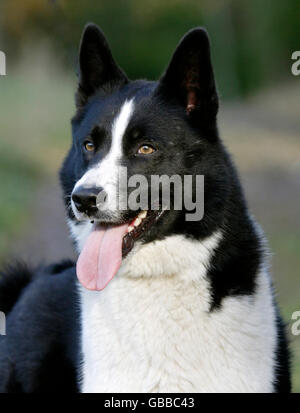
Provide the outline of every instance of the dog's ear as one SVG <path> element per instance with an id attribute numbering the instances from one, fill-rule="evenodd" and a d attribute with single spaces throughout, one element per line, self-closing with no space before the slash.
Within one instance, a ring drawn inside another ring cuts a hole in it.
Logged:
<path id="1" fill-rule="evenodd" d="M 76 103 L 78 108 L 84 105 L 89 97 L 94 94 L 97 90 L 102 89 L 106 92 L 109 93 L 127 83 L 128 79 L 124 72 L 119 67 L 116 63 L 113 58 L 108 44 L 103 33 L 97 25 L 90 23 L 84 29 L 81 41 L 79 55 L 79 81 L 78 90 L 76 96 Z"/>
<path id="2" fill-rule="evenodd" d="M 218 109 L 218 99 L 211 60 L 210 55 L 210 45 L 208 36 L 206 30 L 202 28 L 195 28 L 188 32 L 182 39 L 177 47 L 165 72 L 161 78 L 158 87 L 158 93 L 162 93 L 164 96 L 176 101 L 185 107 L 186 113 L 191 117 L 196 118 L 203 115 L 216 117 Z"/>

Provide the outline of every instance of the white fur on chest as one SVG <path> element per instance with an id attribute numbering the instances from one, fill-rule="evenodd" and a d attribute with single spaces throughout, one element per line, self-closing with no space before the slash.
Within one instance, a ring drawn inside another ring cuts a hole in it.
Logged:
<path id="1" fill-rule="evenodd" d="M 135 273 L 131 278 L 127 273 L 132 264 L 131 259 L 103 292 L 93 292 L 81 289 L 83 362 L 82 369 L 82 392 L 270 392 L 273 388 L 275 333 L 274 311 L 272 306 L 269 279 L 265 273 L 259 274 L 257 293 L 251 297 L 229 297 L 224 300 L 220 311 L 209 312 L 210 298 L 208 282 L 205 277 L 205 267 L 198 263 L 198 267 L 182 265 L 182 274 L 171 274 L 172 263 L 160 264 L 170 268 L 170 274 L 162 277 L 137 277 Z M 181 247 L 174 258 L 174 262 L 189 251 L 190 263 L 194 265 L 199 258 L 197 254 L 202 254 L 202 261 L 208 260 L 219 235 L 215 235 L 202 250 L 197 247 L 197 243 L 185 240 L 181 237 L 153 246 L 160 249 L 162 260 L 170 243 L 181 241 Z M 132 257 L 143 256 L 141 252 Z"/>

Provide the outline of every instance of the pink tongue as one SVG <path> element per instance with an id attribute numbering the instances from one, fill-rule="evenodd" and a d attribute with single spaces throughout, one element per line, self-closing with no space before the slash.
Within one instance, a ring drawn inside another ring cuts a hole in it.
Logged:
<path id="1" fill-rule="evenodd" d="M 108 227 L 95 226 L 88 238 L 83 248 L 77 262 L 77 276 L 82 285 L 89 290 L 101 290 L 105 288 L 120 268 L 122 260 L 122 241 L 128 227 L 128 223 L 123 225 Z"/>

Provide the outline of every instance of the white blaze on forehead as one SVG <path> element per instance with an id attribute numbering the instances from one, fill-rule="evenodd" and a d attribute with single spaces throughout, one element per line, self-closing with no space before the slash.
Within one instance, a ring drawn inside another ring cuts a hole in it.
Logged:
<path id="1" fill-rule="evenodd" d="M 103 188 L 108 196 L 108 207 L 110 203 L 112 209 L 115 209 L 118 183 L 118 168 L 122 155 L 122 143 L 124 134 L 132 116 L 134 109 L 134 103 L 132 98 L 130 101 L 125 101 L 113 122 L 111 131 L 112 141 L 110 149 L 106 156 L 96 165 L 87 171 L 79 181 L 75 185 L 74 189 L 80 186 L 92 187 L 94 186 Z"/>
<path id="2" fill-rule="evenodd" d="M 112 130 L 112 144 L 110 152 L 110 155 L 114 157 L 120 157 L 122 153 L 122 139 L 128 125 L 134 109 L 133 99 L 129 101 L 125 101 L 118 115 L 115 119 L 113 123 Z"/>

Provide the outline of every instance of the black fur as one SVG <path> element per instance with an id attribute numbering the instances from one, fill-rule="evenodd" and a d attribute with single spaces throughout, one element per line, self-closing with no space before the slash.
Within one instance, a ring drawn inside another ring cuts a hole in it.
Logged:
<path id="1" fill-rule="evenodd" d="M 187 211 L 168 210 L 157 224 L 143 235 L 142 242 L 147 243 L 176 233 L 200 241 L 217 231 L 222 230 L 222 239 L 214 254 L 208 273 L 212 300 L 211 311 L 221 311 L 223 298 L 232 295 L 252 295 L 256 288 L 256 275 L 264 258 L 264 250 L 256 228 L 249 215 L 236 170 L 218 134 L 217 123 L 218 99 L 210 56 L 209 40 L 205 30 L 198 28 L 189 32 L 180 43 L 159 82 L 130 81 L 114 60 L 103 34 L 95 25 L 88 25 L 83 35 L 79 56 L 79 84 L 76 97 L 77 112 L 72 121 L 73 143 L 60 172 L 60 177 L 69 218 L 75 222 L 75 217 L 69 205 L 74 185 L 90 167 L 102 160 L 110 149 L 112 123 L 123 102 L 134 97 L 135 109 L 123 140 L 123 165 L 127 167 L 128 175 L 141 174 L 149 178 L 153 175 L 205 175 L 205 211 L 203 219 L 197 222 L 187 222 L 184 217 Z M 33 275 L 27 270 L 19 275 L 17 270 L 10 278 L 16 276 L 19 280 L 15 289 L 10 287 L 15 281 L 3 281 L 0 285 L 0 294 L 4 308 L 11 311 L 8 317 L 8 335 L 1 339 L 0 368 L 0 390 L 5 391 L 46 391 L 76 391 L 75 370 L 80 360 L 78 341 L 79 333 L 78 317 L 76 304 L 75 271 L 71 262 L 38 271 Z M 274 372 L 276 391 L 285 392 L 290 390 L 288 350 L 282 325 L 278 315 L 278 327 L 277 366 Z M 157 149 L 151 157 L 137 156 L 137 148 L 144 143 L 151 145 Z M 87 218 L 114 223 L 111 218 L 98 211 Z M 93 153 L 84 152 L 83 143 L 88 137 L 96 146 Z M 136 211 L 127 210 L 122 213 L 121 222 L 127 222 L 136 215 Z M 11 298 L 3 299 L 7 291 Z"/>
<path id="2" fill-rule="evenodd" d="M 18 284 L 21 277 L 19 268 L 11 269 L 1 284 L 1 292 L 7 292 L 12 297 L 18 298 L 14 304 L 5 307 L 12 311 L 6 314 L 6 336 L 0 336 L 0 392 L 23 392 L 27 393 L 38 392 L 78 392 L 76 369 L 80 361 L 79 340 L 79 321 L 75 280 L 76 276 L 74 267 L 64 263 L 55 265 L 58 270 L 60 266 L 62 271 L 55 271 L 54 266 L 31 272 L 26 268 L 29 281 L 25 287 L 23 280 Z M 0 306 L 2 310 L 5 306 L 1 299 Z M 16 281 L 13 289 L 11 280 Z"/>
<path id="3" fill-rule="evenodd" d="M 79 60 L 80 67 L 78 91 L 76 97 L 76 103 L 79 108 L 86 104 L 89 96 L 90 96 L 100 89 L 104 90 L 108 93 L 112 93 L 112 91 L 120 87 L 128 82 L 128 78 L 113 60 L 110 50 L 103 33 L 101 31 L 96 25 L 89 24 L 84 31 L 81 41 Z"/>
<path id="4" fill-rule="evenodd" d="M 18 262 L 13 265 L 7 265 L 5 269 L 0 273 L 0 310 L 6 314 L 8 314 L 11 310 L 17 301 L 20 295 L 26 286 L 30 283 L 34 273 L 30 270 L 26 264 L 22 262 Z"/>
<path id="5" fill-rule="evenodd" d="M 292 388 L 290 372 L 290 354 L 288 348 L 288 342 L 286 334 L 286 327 L 281 318 L 277 308 L 277 316 L 276 321 L 278 334 L 276 354 L 276 367 L 274 384 L 274 388 L 276 393 L 290 393 Z"/>

